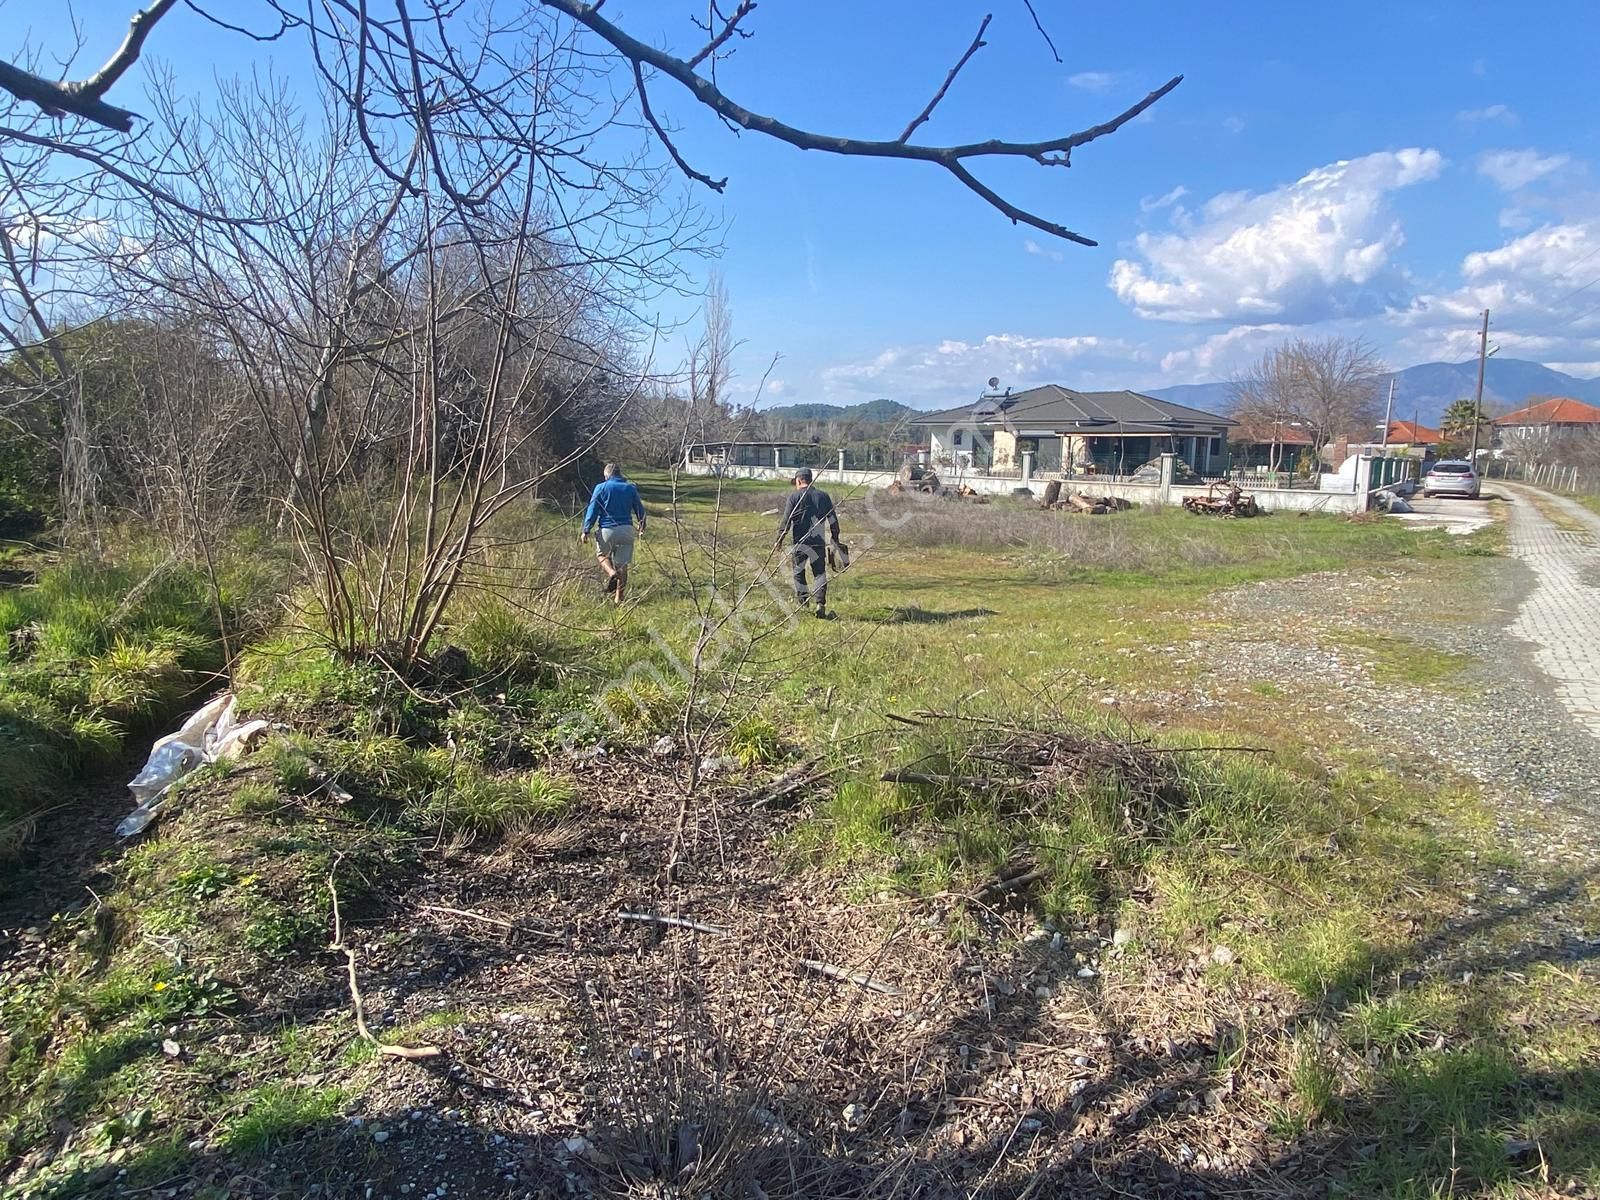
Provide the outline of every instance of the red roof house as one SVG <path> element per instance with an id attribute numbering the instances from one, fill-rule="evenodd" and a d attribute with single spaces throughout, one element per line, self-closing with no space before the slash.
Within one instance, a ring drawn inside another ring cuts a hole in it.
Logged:
<path id="1" fill-rule="evenodd" d="M 1440 430 L 1430 428 L 1413 421 L 1396 420 L 1389 423 L 1385 440 L 1386 444 L 1425 446 L 1436 446 L 1442 441 L 1442 435 Z"/>
<path id="2" fill-rule="evenodd" d="M 1558 397 L 1536 403 L 1494 419 L 1492 424 L 1499 429 L 1538 428 L 1600 428 L 1600 408 L 1569 397 L 1563 398 Z"/>

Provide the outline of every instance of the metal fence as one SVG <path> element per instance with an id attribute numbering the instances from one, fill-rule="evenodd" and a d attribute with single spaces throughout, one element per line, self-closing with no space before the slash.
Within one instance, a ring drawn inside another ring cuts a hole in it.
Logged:
<path id="1" fill-rule="evenodd" d="M 1319 491 L 1319 479 L 1315 476 L 1298 476 L 1288 472 L 1243 469 L 1228 472 L 1224 475 L 1205 475 L 1202 481 L 1207 484 L 1236 484 L 1245 489 L 1253 491 L 1300 490 Z"/>

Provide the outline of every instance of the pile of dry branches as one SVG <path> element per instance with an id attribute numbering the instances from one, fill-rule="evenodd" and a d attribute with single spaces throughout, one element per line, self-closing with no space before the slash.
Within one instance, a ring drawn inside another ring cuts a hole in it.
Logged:
<path id="1" fill-rule="evenodd" d="M 1161 747 L 1136 736 L 1119 737 L 1093 730 L 932 711 L 918 711 L 909 716 L 886 714 L 891 721 L 927 731 L 936 746 L 900 768 L 886 770 L 881 781 L 967 795 L 977 792 L 999 802 L 1010 816 L 1040 811 L 1063 795 L 1081 794 L 1089 788 L 1105 789 L 1117 798 L 1126 836 L 1147 839 L 1192 806 L 1193 796 L 1176 764 L 1186 754 L 1224 750 L 1260 753 L 1257 748 L 1233 746 Z"/>

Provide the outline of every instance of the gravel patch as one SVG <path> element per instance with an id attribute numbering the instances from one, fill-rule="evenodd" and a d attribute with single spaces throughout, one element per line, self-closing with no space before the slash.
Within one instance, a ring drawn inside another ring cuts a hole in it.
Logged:
<path id="1" fill-rule="evenodd" d="M 1600 741 L 1568 715 L 1533 662 L 1531 648 L 1505 632 L 1532 580 L 1527 566 L 1512 559 L 1483 559 L 1441 568 L 1431 564 L 1372 572 L 1337 572 L 1243 586 L 1213 595 L 1206 606 L 1217 621 L 1183 653 L 1210 668 L 1209 688 L 1199 707 L 1259 707 L 1271 701 L 1240 695 L 1240 683 L 1271 682 L 1293 698 L 1292 711 L 1301 719 L 1326 713 L 1330 743 L 1369 745 L 1395 770 L 1414 777 L 1472 781 L 1494 812 L 1496 841 L 1515 859 L 1515 866 L 1461 864 L 1476 881 L 1464 895 L 1467 916 L 1482 925 L 1436 954 L 1436 963 L 1481 961 L 1492 943 L 1499 954 L 1517 942 L 1518 952 L 1587 961 L 1600 955 L 1600 930 L 1582 900 L 1600 866 Z M 1380 651 L 1359 644 L 1375 634 L 1466 657 L 1468 664 L 1460 673 L 1430 685 L 1391 682 L 1378 674 Z"/>

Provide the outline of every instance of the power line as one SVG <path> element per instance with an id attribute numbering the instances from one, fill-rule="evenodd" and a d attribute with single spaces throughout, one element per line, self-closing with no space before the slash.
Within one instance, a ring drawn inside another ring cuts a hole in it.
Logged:
<path id="1" fill-rule="evenodd" d="M 1585 291 L 1589 288 L 1600 282 L 1600 275 L 1598 275 L 1587 283 L 1562 296 L 1551 304 L 1551 308 L 1557 307 L 1573 297 Z M 1600 250 L 1600 246 L 1597 246 L 1596 250 Z"/>
<path id="2" fill-rule="evenodd" d="M 1558 282 L 1562 279 L 1566 278 L 1579 266 L 1600 252 L 1600 242 L 1587 253 L 1569 265 L 1567 269 L 1554 278 L 1553 282 Z"/>

